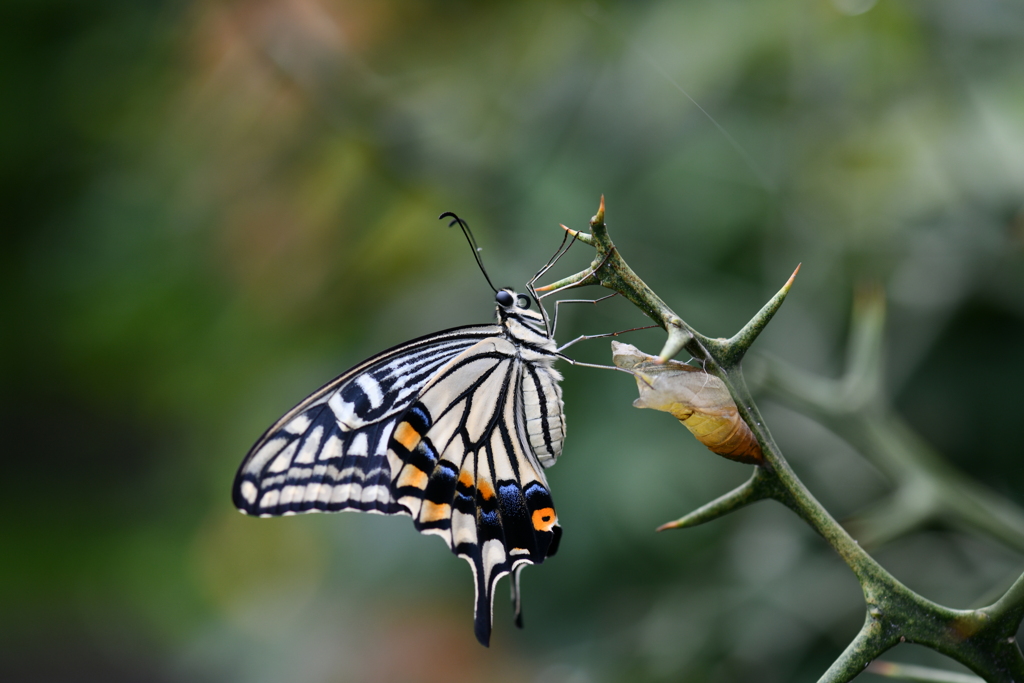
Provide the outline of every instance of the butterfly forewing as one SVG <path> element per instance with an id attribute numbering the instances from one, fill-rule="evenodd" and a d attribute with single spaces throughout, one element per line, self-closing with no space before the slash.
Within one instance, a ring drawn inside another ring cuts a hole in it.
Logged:
<path id="1" fill-rule="evenodd" d="M 489 325 L 458 328 L 417 339 L 370 358 L 313 393 L 278 421 L 257 441 L 240 467 L 233 489 L 234 505 L 247 514 L 266 516 L 351 509 L 397 515 L 406 511 L 396 504 L 390 492 L 392 474 L 387 461 L 387 446 L 397 420 L 416 399 L 424 386 L 448 361 L 481 340 L 501 332 L 501 327 Z"/>

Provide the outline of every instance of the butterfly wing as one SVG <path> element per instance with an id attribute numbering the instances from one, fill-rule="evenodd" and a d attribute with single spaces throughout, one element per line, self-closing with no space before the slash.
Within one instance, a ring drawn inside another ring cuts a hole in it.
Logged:
<path id="1" fill-rule="evenodd" d="M 254 445 L 239 468 L 233 487 L 233 502 L 245 514 L 268 516 L 350 509 L 387 514 L 409 514 L 408 509 L 396 502 L 391 493 L 392 472 L 386 450 L 396 424 L 439 370 L 466 349 L 501 332 L 500 326 L 487 325 L 456 328 L 412 340 L 368 359 L 317 390 L 276 422 Z"/>
<path id="2" fill-rule="evenodd" d="M 547 364 L 524 361 L 513 342 L 497 337 L 483 340 L 456 357 L 431 380 L 395 426 L 388 449 L 389 469 L 395 474 L 392 489 L 396 504 L 408 510 L 421 533 L 440 535 L 456 555 L 469 561 L 476 581 L 475 632 L 481 643 L 487 645 L 490 637 L 494 586 L 500 577 L 513 572 L 513 594 L 518 616 L 518 575 L 523 565 L 540 563 L 556 551 L 561 532 L 542 467 L 530 443 L 523 397 L 524 374 L 545 373 L 557 381 L 558 375 Z M 556 396 L 560 421 L 560 394 Z"/>

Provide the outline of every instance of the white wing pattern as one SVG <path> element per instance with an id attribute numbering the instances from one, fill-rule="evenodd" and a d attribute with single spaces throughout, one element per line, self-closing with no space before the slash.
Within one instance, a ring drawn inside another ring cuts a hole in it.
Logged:
<path id="1" fill-rule="evenodd" d="M 558 373 L 551 366 L 558 355 L 538 313 L 517 306 L 514 291 L 498 292 L 498 325 L 469 326 L 440 332 L 395 347 L 361 363 L 312 394 L 280 419 L 256 442 L 239 469 L 232 494 L 236 506 L 247 515 L 270 516 L 351 509 L 377 513 L 411 515 L 419 532 L 441 536 L 455 554 L 471 563 L 476 583 L 475 633 L 482 644 L 489 644 L 494 587 L 498 579 L 510 572 L 517 624 L 521 624 L 518 580 L 521 569 L 555 554 L 561 533 L 543 469 L 553 464 L 561 452 L 565 429 Z"/>

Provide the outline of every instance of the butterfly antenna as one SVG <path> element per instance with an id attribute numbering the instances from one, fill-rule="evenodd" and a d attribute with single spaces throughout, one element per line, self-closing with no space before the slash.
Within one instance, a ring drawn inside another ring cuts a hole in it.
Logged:
<path id="1" fill-rule="evenodd" d="M 476 241 L 469 227 L 467 222 L 462 219 L 452 212 L 443 212 L 438 219 L 451 218 L 448 228 L 458 224 L 466 237 L 472 249 L 478 265 L 488 284 L 496 294 L 498 290 L 491 281 L 482 261 L 480 254 L 481 249 L 477 245 Z"/>

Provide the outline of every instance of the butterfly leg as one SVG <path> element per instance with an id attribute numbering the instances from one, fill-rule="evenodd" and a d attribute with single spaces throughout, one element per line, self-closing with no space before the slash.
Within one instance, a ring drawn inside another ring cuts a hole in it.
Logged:
<path id="1" fill-rule="evenodd" d="M 552 323 L 551 332 L 551 336 L 554 337 L 556 332 L 560 305 L 566 303 L 589 303 L 596 304 L 602 301 L 609 299 L 618 295 L 618 291 L 597 299 L 589 300 L 582 299 L 560 300 L 555 302 L 555 312 Z"/>
<path id="2" fill-rule="evenodd" d="M 560 245 L 554 254 L 547 262 L 526 284 L 527 289 L 531 296 L 537 301 L 543 317 L 546 330 L 550 328 L 548 317 L 540 297 L 537 293 L 535 287 L 535 283 L 548 272 L 576 241 L 575 236 L 566 244 L 570 234 L 566 232 Z"/>
<path id="3" fill-rule="evenodd" d="M 556 301 L 555 308 L 555 324 L 549 324 L 547 313 L 542 299 L 574 285 L 569 285 L 547 292 L 543 295 L 538 295 L 534 284 L 537 279 L 551 267 L 547 266 L 531 281 L 527 285 L 530 292 L 539 304 L 545 323 L 546 328 L 549 329 L 549 336 L 554 337 L 554 328 L 557 322 L 558 305 L 561 301 Z M 585 302 L 596 303 L 605 299 L 615 296 L 618 292 L 612 294 L 595 300 L 563 300 L 566 302 Z M 591 269 L 590 274 L 596 273 L 600 268 L 604 266 L 611 254 L 610 251 L 595 268 Z M 568 246 L 562 253 L 568 250 Z M 576 238 L 574 234 L 574 242 Z"/>
<path id="4" fill-rule="evenodd" d="M 601 369 L 608 369 L 623 372 L 631 375 L 635 374 L 632 371 L 615 366 L 602 365 L 598 364 L 584 363 L 558 353 L 558 358 L 578 367 L 587 367 Z"/>
<path id="5" fill-rule="evenodd" d="M 578 286 L 578 283 L 570 283 L 549 291 L 545 291 L 543 295 L 536 296 L 536 290 L 531 283 L 530 288 L 531 292 L 535 295 L 538 301 L 566 289 Z M 581 281 L 595 274 L 606 264 L 614 250 L 612 250 L 605 254 L 602 260 L 581 278 Z"/>
<path id="6" fill-rule="evenodd" d="M 566 232 L 560 245 L 556 251 L 539 271 L 528 281 L 527 285 L 532 292 L 534 283 L 546 274 L 569 249 L 576 241 L 575 235 L 566 245 L 569 235 L 568 231 Z"/>
<path id="7" fill-rule="evenodd" d="M 615 337 L 621 334 L 657 327 L 657 325 L 650 325 L 646 326 L 628 329 L 615 332 L 592 335 L 582 335 L 568 342 L 557 349 L 560 352 L 569 347 L 581 341 L 599 338 L 610 337 Z"/>

